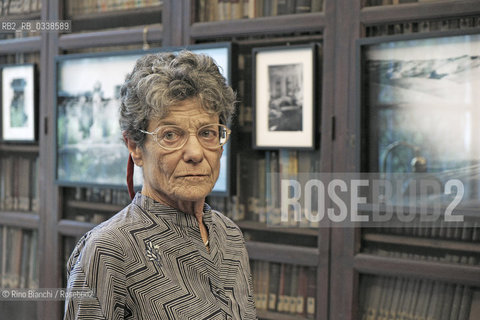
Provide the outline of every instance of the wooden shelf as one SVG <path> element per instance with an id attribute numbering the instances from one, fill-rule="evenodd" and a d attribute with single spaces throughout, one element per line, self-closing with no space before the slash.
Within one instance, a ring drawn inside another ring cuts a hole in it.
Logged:
<path id="1" fill-rule="evenodd" d="M 319 252 L 318 248 L 299 247 L 298 246 L 268 243 L 251 241 L 247 241 L 246 244 L 250 259 L 257 260 L 268 261 L 272 262 L 293 264 L 307 266 L 317 266 L 319 262 Z"/>
<path id="2" fill-rule="evenodd" d="M 78 237 L 81 236 L 95 227 L 96 225 L 92 223 L 84 222 L 69 220 L 60 220 L 58 224 L 58 230 L 61 235 L 66 236 Z"/>
<path id="3" fill-rule="evenodd" d="M 476 221 L 480 220 L 480 211 L 478 203 L 465 203 L 467 202 L 459 204 L 462 206 L 455 207 L 451 212 L 452 216 L 460 215 L 464 216 L 466 221 Z M 391 206 L 390 211 L 394 213 L 397 212 L 403 212 L 406 214 L 410 214 L 421 215 L 421 208 L 413 206 Z M 375 210 L 381 213 L 385 213 L 387 209 L 385 205 L 380 206 L 371 204 L 359 204 L 357 209 L 361 212 L 366 213 L 370 213 Z M 431 208 L 426 208 L 426 213 L 431 214 L 437 209 Z M 443 214 L 446 210 L 447 206 L 440 206 L 439 210 Z"/>
<path id="4" fill-rule="evenodd" d="M 318 236 L 319 230 L 314 228 L 292 227 L 277 227 L 269 226 L 264 223 L 253 221 L 243 220 L 234 222 L 243 230 L 251 230 L 271 232 L 284 233 L 301 235 L 308 236 Z"/>
<path id="5" fill-rule="evenodd" d="M 119 211 L 123 209 L 124 207 L 125 206 L 114 204 L 103 203 L 91 202 L 74 200 L 70 200 L 66 202 L 67 207 L 79 209 L 89 210 L 93 210 L 99 212 L 103 212 L 114 213 Z"/>
<path id="6" fill-rule="evenodd" d="M 447 250 L 462 251 L 469 252 L 480 253 L 480 244 L 478 243 L 456 241 L 442 240 L 426 238 L 415 238 L 403 236 L 380 234 L 368 233 L 361 236 L 364 241 L 393 244 L 405 246 L 412 246 L 428 248 L 435 249 Z"/>
<path id="7" fill-rule="evenodd" d="M 152 7 L 135 8 L 124 10 L 101 12 L 96 12 L 70 17 L 72 21 L 72 30 L 75 32 L 81 31 L 105 29 L 110 28 L 127 27 L 138 26 L 140 20 L 142 24 L 150 24 L 161 23 L 162 19 L 162 6 L 156 6 Z"/>
<path id="8" fill-rule="evenodd" d="M 257 315 L 259 319 L 274 320 L 307 320 L 312 318 L 308 318 L 298 315 L 290 314 L 275 312 L 263 310 L 258 310 L 257 308 Z"/>
<path id="9" fill-rule="evenodd" d="M 61 35 L 59 39 L 59 47 L 65 50 L 72 49 L 76 49 L 88 47 L 97 47 L 112 46 L 127 45 L 137 43 L 143 43 L 144 32 L 144 28 L 148 28 L 147 35 L 147 43 L 158 42 L 162 41 L 163 32 L 163 28 L 161 24 L 151 24 L 153 25 L 148 25 L 124 29 L 119 29 L 104 31 L 99 31 L 84 33 L 74 33 Z"/>
<path id="10" fill-rule="evenodd" d="M 10 54 L 21 53 L 41 51 L 40 50 L 42 42 L 40 36 L 33 36 L 31 37 L 2 40 L 0 42 L 0 54 Z"/>
<path id="11" fill-rule="evenodd" d="M 420 3 L 411 3 L 399 5 L 379 6 L 363 8 L 360 13 L 360 19 L 361 23 L 366 24 L 391 23 L 399 21 L 425 20 L 456 16 L 474 15 L 480 13 L 480 6 L 477 0 L 451 0 L 449 1 L 441 1 L 428 3 L 424 2 Z"/>
<path id="12" fill-rule="evenodd" d="M 256 34 L 281 33 L 289 33 L 322 30 L 325 26 L 325 16 L 322 11 L 321 13 L 312 13 L 267 17 L 263 17 L 252 19 L 245 19 L 222 21 L 195 23 L 191 26 L 190 33 L 191 38 L 195 39 L 240 36 Z M 287 30 L 285 26 L 289 26 Z"/>
<path id="13" fill-rule="evenodd" d="M 35 144 L 11 144 L 13 145 L 5 144 L 0 144 L 0 151 L 5 152 L 11 152 L 32 153 L 39 153 L 39 145 Z"/>
<path id="14" fill-rule="evenodd" d="M 354 256 L 353 267 L 357 272 L 376 275 L 399 276 L 421 278 L 463 284 L 471 286 L 480 286 L 480 266 L 475 266 L 427 261 L 410 260 L 390 257 L 384 257 L 368 254 L 358 254 Z"/>
<path id="15" fill-rule="evenodd" d="M 0 225 L 6 225 L 12 227 L 17 227 L 27 229 L 38 229 L 40 224 L 40 219 L 38 215 L 34 213 L 28 212 L 20 212 L 4 211 L 0 211 Z"/>
<path id="16" fill-rule="evenodd" d="M 35 12 L 25 13 L 21 13 L 5 15 L 0 16 L 0 20 L 1 19 L 5 21 L 20 21 L 37 20 L 41 18 L 41 12 L 39 11 L 33 11 Z"/>

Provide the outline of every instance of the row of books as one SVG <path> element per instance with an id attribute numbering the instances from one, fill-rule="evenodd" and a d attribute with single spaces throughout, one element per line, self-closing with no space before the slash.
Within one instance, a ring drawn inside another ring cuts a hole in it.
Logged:
<path id="1" fill-rule="evenodd" d="M 17 15 L 24 14 L 39 13 L 41 9 L 42 4 L 42 0 L 11 0 L 7 1 L 1 1 L 0 6 L 0 16 Z"/>
<path id="2" fill-rule="evenodd" d="M 474 242 L 480 242 L 480 222 L 476 221 L 453 222 L 446 222 L 441 218 L 436 221 L 427 223 L 418 221 L 420 219 L 416 219 L 404 227 L 397 225 L 393 227 L 386 225 L 384 227 L 368 228 L 368 230 L 378 233 L 393 235 L 398 235 L 415 237 L 440 239 L 457 241 Z"/>
<path id="3" fill-rule="evenodd" d="M 302 13 L 317 12 L 322 11 L 323 0 L 197 0 L 196 5 L 197 22 L 216 21 L 271 16 Z"/>
<path id="4" fill-rule="evenodd" d="M 67 14 L 69 17 L 73 17 L 77 15 L 83 15 L 96 12 L 103 12 L 114 11 L 127 10 L 135 8 L 151 7 L 155 6 L 159 6 L 164 2 L 161 0 L 100 0 L 102 1 L 94 0 L 69 0 L 67 4 Z"/>
<path id="5" fill-rule="evenodd" d="M 469 315 L 472 304 L 472 288 L 458 284 L 451 284 L 425 279 L 411 279 L 400 277 L 391 277 L 371 276 L 363 275 L 361 284 L 360 305 L 363 311 L 363 319 L 397 319 L 414 320 L 418 319 L 433 320 L 440 319 L 465 320 L 469 319 Z M 424 254 L 401 252 L 376 248 L 372 248 L 365 251 L 380 256 L 431 262 L 458 263 L 465 265 L 479 265 L 478 257 L 458 254 L 446 253 L 440 255 L 433 253 Z"/>
<path id="6" fill-rule="evenodd" d="M 71 193 L 66 199 L 72 199 L 78 201 L 83 201 L 88 202 L 112 204 L 121 206 L 125 206 L 131 202 L 131 200 L 126 187 L 123 189 L 114 189 L 98 187 L 76 187 L 71 189 Z"/>
<path id="7" fill-rule="evenodd" d="M 423 2 L 428 1 L 438 1 L 436 0 L 368 0 L 366 4 L 366 6 L 374 6 L 391 5 L 395 5 L 407 3 Z"/>
<path id="8" fill-rule="evenodd" d="M 372 254 L 383 257 L 387 257 L 396 258 L 413 261 L 420 261 L 437 262 L 454 264 L 471 265 L 480 265 L 480 258 L 477 254 L 461 253 L 455 252 L 455 253 L 443 251 L 433 251 L 426 253 L 411 252 L 401 251 L 393 249 L 385 249 L 377 247 L 372 247 L 368 246 L 363 249 L 364 253 Z"/>
<path id="9" fill-rule="evenodd" d="M 277 151 L 251 152 L 239 152 L 237 155 L 237 188 L 238 206 L 235 211 L 237 212 L 237 220 L 248 220 L 261 222 L 273 226 L 304 227 L 318 227 L 318 223 L 305 218 L 305 214 L 302 210 L 302 216 L 299 222 L 290 215 L 294 213 L 289 211 L 289 217 L 287 222 L 281 222 L 280 199 L 281 195 L 280 182 L 280 177 L 285 177 L 294 178 L 299 173 L 315 172 L 315 168 L 318 164 L 318 158 L 315 152 L 290 150 L 281 149 Z M 313 206 L 312 211 L 319 209 Z"/>
<path id="10" fill-rule="evenodd" d="M 7 155 L 0 157 L 0 210 L 9 211 L 19 211 L 38 212 L 38 205 L 39 205 L 37 180 L 38 172 L 38 158 L 34 157 L 26 157 L 18 155 Z"/>
<path id="11" fill-rule="evenodd" d="M 98 224 L 104 221 L 131 202 L 130 196 L 126 190 L 95 187 L 67 187 L 63 189 L 64 193 L 65 207 L 64 211 L 68 214 L 63 218 L 89 223 Z M 102 208 L 95 204 L 104 204 L 109 205 Z"/>
<path id="12" fill-rule="evenodd" d="M 446 283 L 423 279 L 412 279 L 396 277 L 370 276 L 364 275 L 361 280 L 361 286 L 360 303 L 362 315 L 361 319 L 367 320 L 384 319 L 394 319 L 415 320 L 419 319 L 430 320 L 441 320 L 445 319 L 462 320 L 475 319 L 475 315 L 470 315 L 473 294 L 478 296 L 480 292 L 474 292 L 470 287 L 463 285 Z"/>
<path id="13" fill-rule="evenodd" d="M 300 315 L 309 318 L 314 318 L 315 314 L 316 286 L 316 268 L 256 260 L 252 260 L 251 264 L 254 286 L 256 304 L 257 310 L 265 310 Z"/>
<path id="14" fill-rule="evenodd" d="M 461 29 L 461 30 L 475 28 L 480 26 L 480 17 L 461 17 L 459 18 L 446 19 L 442 20 L 440 19 L 436 20 L 415 22 L 406 22 L 386 24 L 367 26 L 366 31 L 367 37 L 380 36 L 403 34 L 421 33 Z"/>
<path id="15" fill-rule="evenodd" d="M 0 288 L 38 288 L 38 269 L 37 262 L 38 240 L 38 235 L 36 231 L 5 226 L 0 226 Z"/>

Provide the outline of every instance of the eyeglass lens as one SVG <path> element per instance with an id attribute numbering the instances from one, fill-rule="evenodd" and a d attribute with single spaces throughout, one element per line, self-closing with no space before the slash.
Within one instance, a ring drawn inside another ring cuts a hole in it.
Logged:
<path id="1" fill-rule="evenodd" d="M 226 143 L 228 136 L 228 132 L 225 126 L 217 124 L 210 125 L 207 125 L 199 128 L 196 134 L 198 140 L 205 148 L 217 148 Z M 157 135 L 157 142 L 162 146 L 168 148 L 178 148 L 184 145 L 184 144 L 190 135 L 188 131 L 178 126 L 163 126 L 158 128 Z"/>

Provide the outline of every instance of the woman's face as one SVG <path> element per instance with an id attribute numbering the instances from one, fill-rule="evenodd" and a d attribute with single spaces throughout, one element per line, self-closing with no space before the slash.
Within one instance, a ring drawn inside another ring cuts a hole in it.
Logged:
<path id="1" fill-rule="evenodd" d="M 176 125 L 188 130 L 191 134 L 183 147 L 177 151 L 166 150 L 159 146 L 151 135 L 147 135 L 143 149 L 140 149 L 141 159 L 139 165 L 143 166 L 144 185 L 142 193 L 158 201 L 173 205 L 180 201 L 203 201 L 212 189 L 219 175 L 220 161 L 223 149 L 219 148 L 214 150 L 207 149 L 202 146 L 195 135 L 199 127 L 209 124 L 219 123 L 218 115 L 208 114 L 196 99 L 191 99 L 169 107 L 169 113 L 163 119 L 150 121 L 147 131 L 152 132 L 161 125 Z"/>

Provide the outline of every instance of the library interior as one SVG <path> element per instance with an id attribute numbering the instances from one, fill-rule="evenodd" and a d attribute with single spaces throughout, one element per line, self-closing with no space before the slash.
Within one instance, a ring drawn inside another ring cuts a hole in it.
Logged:
<path id="1" fill-rule="evenodd" d="M 63 320 L 68 286 L 67 262 L 82 236 L 132 203 L 126 181 L 128 152 L 119 124 L 122 85 L 137 59 L 148 53 L 190 51 L 211 56 L 236 96 L 234 117 L 225 125 L 232 131 L 221 155 L 219 177 L 205 201 L 240 227 L 248 257 L 257 318 L 268 320 L 374 320 L 379 319 L 480 320 L 480 89 L 480 0 L 0 0 L 0 319 Z M 140 192 L 143 181 L 141 168 L 135 166 L 133 188 Z M 222 319 L 251 319 L 247 317 L 226 314 Z M 144 261 L 154 259 L 148 249 Z M 179 312 L 173 319 L 186 319 Z"/>

